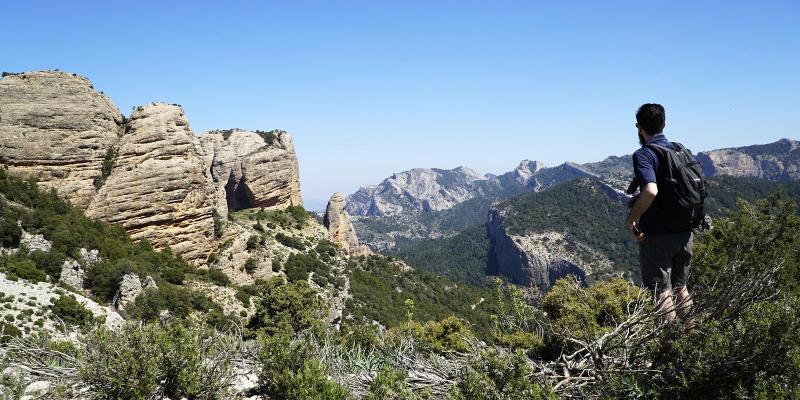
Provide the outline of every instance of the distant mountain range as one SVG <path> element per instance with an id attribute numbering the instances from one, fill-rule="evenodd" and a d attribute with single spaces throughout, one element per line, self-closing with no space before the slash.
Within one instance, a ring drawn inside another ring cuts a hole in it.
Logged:
<path id="1" fill-rule="evenodd" d="M 596 163 L 581 164 L 567 163 L 548 169 L 539 162 L 524 160 L 514 170 L 498 176 L 488 175 L 482 176 L 464 167 L 451 170 L 416 169 L 393 175 L 378 186 L 363 188 L 349 198 L 355 226 L 361 240 L 376 250 L 397 255 L 412 266 L 448 276 L 453 279 L 472 284 L 486 284 L 488 275 L 503 275 L 519 285 L 546 288 L 557 278 L 570 274 L 592 281 L 621 273 L 634 280 L 639 279 L 635 245 L 621 226 L 626 212 L 622 190 L 631 178 L 631 157 L 611 157 Z M 697 156 L 710 178 L 711 197 L 708 201 L 708 211 L 716 216 L 734 206 L 737 196 L 751 201 L 763 197 L 785 185 L 790 196 L 800 200 L 800 142 L 784 139 L 771 144 L 702 152 Z"/>
<path id="2" fill-rule="evenodd" d="M 345 210 L 351 215 L 372 217 L 447 210 L 467 200 L 480 197 L 503 197 L 526 192 L 536 192 L 569 180 L 581 177 L 592 177 L 601 179 L 613 187 L 622 188 L 626 186 L 631 177 L 631 155 L 619 157 L 612 156 L 598 162 L 582 164 L 567 162 L 554 167 L 547 167 L 539 161 L 522 160 L 515 169 L 500 175 L 487 174 L 483 176 L 468 167 L 462 166 L 449 170 L 434 168 L 417 168 L 394 174 L 376 185 L 363 187 L 346 198 Z M 723 175 L 743 177 L 755 177 L 773 181 L 792 181 L 800 179 L 800 142 L 788 139 L 782 139 L 774 143 L 736 148 L 722 149 L 698 153 L 697 158 L 703 165 L 708 176 Z"/>

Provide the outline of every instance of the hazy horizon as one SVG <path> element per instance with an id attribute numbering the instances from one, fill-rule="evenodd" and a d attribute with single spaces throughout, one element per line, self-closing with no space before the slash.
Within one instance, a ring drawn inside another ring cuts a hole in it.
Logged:
<path id="1" fill-rule="evenodd" d="M 583 163 L 631 153 L 637 146 L 633 116 L 641 102 L 659 102 L 667 106 L 667 135 L 697 151 L 772 142 L 782 138 L 797 139 L 800 120 L 800 5 L 795 1 L 741 2 L 643 2 L 534 4 L 527 2 L 320 2 L 160 3 L 145 1 L 132 5 L 92 1 L 75 4 L 36 1 L 4 3 L 5 22 L 0 29 L 5 40 L 0 69 L 14 72 L 55 68 L 86 76 L 127 115 L 133 106 L 155 101 L 182 104 L 193 129 L 198 134 L 211 129 L 284 129 L 293 136 L 300 164 L 301 188 L 307 208 L 320 209 L 333 192 L 353 193 L 360 185 L 375 184 L 394 173 L 418 167 L 451 169 L 464 164 L 482 174 L 507 172 L 523 159 L 540 160 L 550 167 L 568 161 Z"/>

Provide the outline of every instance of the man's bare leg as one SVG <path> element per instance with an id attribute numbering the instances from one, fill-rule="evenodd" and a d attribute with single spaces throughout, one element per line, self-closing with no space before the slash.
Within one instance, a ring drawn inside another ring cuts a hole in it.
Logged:
<path id="1" fill-rule="evenodd" d="M 681 317 L 684 318 L 684 326 L 687 331 L 693 329 L 695 326 L 695 321 L 691 313 L 691 309 L 693 305 L 693 301 L 691 296 L 686 286 L 681 286 L 683 287 L 678 288 L 676 292 L 677 310 Z"/>
<path id="2" fill-rule="evenodd" d="M 657 310 L 663 312 L 662 319 L 663 321 L 668 322 L 673 321 L 676 317 L 675 311 L 675 307 L 672 298 L 672 290 L 664 290 L 655 295 L 655 301 Z"/>

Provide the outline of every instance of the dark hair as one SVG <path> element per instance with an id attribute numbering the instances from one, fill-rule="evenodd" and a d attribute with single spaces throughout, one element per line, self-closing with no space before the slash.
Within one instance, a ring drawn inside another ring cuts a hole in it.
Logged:
<path id="1" fill-rule="evenodd" d="M 665 110 L 662 105 L 653 103 L 646 103 L 639 107 L 636 114 L 636 119 L 638 124 L 647 134 L 652 135 L 658 134 L 662 132 L 665 126 Z"/>

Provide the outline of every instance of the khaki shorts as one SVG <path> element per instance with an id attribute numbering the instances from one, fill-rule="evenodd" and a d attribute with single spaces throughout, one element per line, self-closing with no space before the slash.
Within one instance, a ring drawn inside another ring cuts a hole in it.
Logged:
<path id="1" fill-rule="evenodd" d="M 692 232 L 684 232 L 646 237 L 644 241 L 640 243 L 640 264 L 643 285 L 652 291 L 656 290 L 661 291 L 685 286 L 688 279 L 692 255 L 693 237 Z"/>

